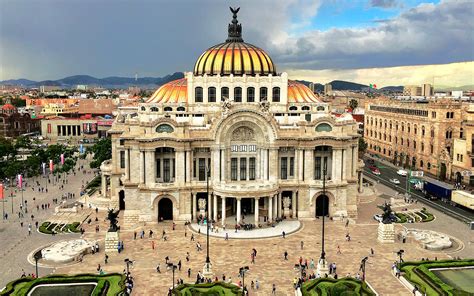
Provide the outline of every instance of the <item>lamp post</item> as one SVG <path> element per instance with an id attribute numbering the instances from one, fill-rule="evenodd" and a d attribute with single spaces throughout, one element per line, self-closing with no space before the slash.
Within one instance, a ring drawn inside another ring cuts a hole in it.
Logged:
<path id="1" fill-rule="evenodd" d="M 132 264 L 131 260 L 129 258 L 125 258 L 124 261 L 126 265 L 126 269 L 127 275 L 128 277 L 129 271 L 129 265 Z"/>
<path id="2" fill-rule="evenodd" d="M 322 220 L 322 247 L 321 254 L 320 258 L 318 262 L 317 270 L 321 277 L 323 277 L 323 274 L 327 274 L 329 270 L 325 256 L 325 224 L 326 208 L 325 210 L 326 204 L 326 182 L 327 168 L 327 164 L 325 161 L 323 168 L 323 201 L 322 205 L 323 209 L 322 211 L 323 215 Z"/>
<path id="3" fill-rule="evenodd" d="M 360 269 L 362 272 L 362 281 L 365 282 L 366 272 L 366 268 L 365 270 L 366 263 L 368 259 L 368 257 L 364 257 L 361 261 L 361 264 Z"/>
<path id="4" fill-rule="evenodd" d="M 172 266 L 172 291 L 174 290 L 175 286 L 175 271 L 177 267 L 178 266 L 172 263 L 168 263 Z"/>
<path id="5" fill-rule="evenodd" d="M 402 249 L 398 251 L 397 254 L 399 257 L 399 270 L 401 267 L 401 263 L 403 262 L 403 258 L 402 257 L 404 253 L 404 250 Z"/>
<path id="6" fill-rule="evenodd" d="M 203 270 L 203 275 L 207 277 L 212 276 L 212 265 L 210 261 L 209 248 L 209 213 L 210 209 L 209 186 L 209 180 L 210 170 L 209 166 L 206 166 L 206 190 L 207 194 L 208 208 L 206 212 L 206 229 L 207 227 L 206 235 L 207 247 L 206 245 L 207 252 L 206 257 L 206 261 Z"/>
<path id="7" fill-rule="evenodd" d="M 38 267 L 38 262 L 42 257 L 42 251 L 41 250 L 37 251 L 34 255 L 35 263 L 36 274 L 36 277 L 39 278 Z"/>
<path id="8" fill-rule="evenodd" d="M 239 273 L 242 277 L 242 290 L 245 291 L 245 274 L 248 270 L 249 272 L 249 267 L 247 266 L 243 266 L 245 267 L 240 267 L 239 272 Z"/>

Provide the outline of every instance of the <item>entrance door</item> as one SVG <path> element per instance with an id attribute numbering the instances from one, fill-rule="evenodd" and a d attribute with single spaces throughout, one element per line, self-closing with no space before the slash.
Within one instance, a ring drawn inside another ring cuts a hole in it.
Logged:
<path id="1" fill-rule="evenodd" d="M 120 190 L 119 193 L 119 209 L 121 210 L 125 210 L 125 195 L 124 190 Z"/>
<path id="2" fill-rule="evenodd" d="M 325 195 L 321 195 L 317 197 L 316 202 L 316 217 L 319 217 L 324 215 L 327 216 L 329 212 L 329 198 Z"/>
<path id="3" fill-rule="evenodd" d="M 446 178 L 446 169 L 447 171 L 446 165 L 445 163 L 441 163 L 440 170 L 440 174 L 439 179 L 441 180 L 445 180 Z"/>
<path id="4" fill-rule="evenodd" d="M 158 203 L 158 217 L 159 221 L 168 220 L 173 220 L 173 206 L 172 201 L 168 198 L 162 198 Z"/>

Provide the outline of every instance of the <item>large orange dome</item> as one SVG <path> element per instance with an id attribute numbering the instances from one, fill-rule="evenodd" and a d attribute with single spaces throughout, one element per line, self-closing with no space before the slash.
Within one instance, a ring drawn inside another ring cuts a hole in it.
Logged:
<path id="1" fill-rule="evenodd" d="M 271 74 L 276 75 L 276 68 L 270 56 L 263 50 L 251 44 L 243 42 L 242 35 L 242 28 L 237 19 L 237 13 L 239 9 L 235 10 L 230 9 L 233 13 L 233 19 L 228 28 L 228 37 L 225 43 L 218 44 L 208 49 L 200 56 L 195 65 L 194 70 L 194 75 L 231 75 L 241 75 L 245 74 L 250 75 L 267 75 Z"/>

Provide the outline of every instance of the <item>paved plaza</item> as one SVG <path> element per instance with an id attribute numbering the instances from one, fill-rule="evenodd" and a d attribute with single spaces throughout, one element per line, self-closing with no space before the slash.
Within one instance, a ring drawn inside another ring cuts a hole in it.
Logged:
<path id="1" fill-rule="evenodd" d="M 131 272 L 135 279 L 134 295 L 165 294 L 172 283 L 172 272 L 166 270 L 165 257 L 169 256 L 171 262 L 177 264 L 180 259 L 183 267 L 175 273 L 176 278 L 181 278 L 186 282 L 195 282 L 197 271 L 202 271 L 206 255 L 206 244 L 205 227 L 198 233 L 183 224 L 178 224 L 173 232 L 171 222 L 157 223 L 149 223 L 130 229 L 123 229 L 120 234 L 124 244 L 124 250 L 121 254 L 109 253 L 109 262 L 104 264 L 104 237 L 108 227 L 105 210 L 99 210 L 98 214 L 85 208 L 76 215 L 90 215 L 93 221 L 90 225 L 84 224 L 85 232 L 84 238 L 88 240 L 99 240 L 101 251 L 97 254 L 84 256 L 83 262 L 60 267 L 53 270 L 40 269 L 42 276 L 47 272 L 75 274 L 86 272 L 95 274 L 99 263 L 105 272 L 123 272 L 125 257 L 134 261 Z M 381 211 L 376 207 L 389 199 L 393 192 L 381 185 L 376 185 L 376 192 L 381 195 L 370 195 L 363 198 L 359 207 L 359 218 L 346 226 L 345 221 L 326 221 L 326 250 L 328 262 L 336 262 L 338 276 L 355 275 L 359 270 L 360 260 L 370 254 L 370 248 L 374 249 L 376 255 L 370 256 L 367 267 L 367 281 L 382 295 L 410 295 L 409 291 L 404 288 L 390 272 L 393 262 L 397 260 L 396 252 L 401 249 L 405 250 L 404 260 L 413 260 L 456 257 L 467 257 L 474 254 L 473 238 L 466 225 L 431 210 L 436 216 L 434 222 L 409 224 L 405 227 L 436 230 L 453 236 L 460 242 L 454 249 L 436 252 L 424 250 L 416 242 L 385 244 L 378 243 L 376 235 L 378 224 L 371 216 Z M 293 293 L 292 282 L 299 272 L 293 268 L 298 263 L 300 256 L 309 262 L 313 259 L 316 264 L 321 252 L 321 220 L 301 222 L 297 231 L 282 238 L 273 227 L 259 231 L 270 232 L 278 237 L 254 239 L 234 239 L 226 240 L 222 237 L 210 237 L 210 254 L 214 275 L 222 279 L 223 274 L 234 282 L 239 282 L 238 271 L 241 266 L 249 266 L 250 270 L 246 275 L 245 281 L 249 287 L 251 280 L 260 282 L 260 291 L 252 291 L 250 295 L 270 295 L 272 283 L 277 285 L 277 295 L 289 295 Z M 29 238 L 26 229 L 20 229 L 17 220 L 14 224 L 10 221 L 3 224 L 2 241 L 4 253 L 1 259 L 2 266 L 8 266 L 2 272 L 2 285 L 20 275 L 23 267 L 27 273 L 33 272 L 34 267 L 26 262 L 26 255 L 40 246 L 46 245 L 55 240 L 77 238 L 77 235 L 48 236 L 35 233 Z M 80 187 L 81 181 L 70 177 L 70 187 Z M 256 264 L 251 264 L 252 247 L 257 250 Z M 47 216 L 52 214 L 52 209 L 41 214 L 40 219 L 47 220 Z M 421 208 L 421 204 L 409 204 L 407 208 Z M 196 246 L 198 242 L 202 245 L 203 251 L 197 251 Z M 163 231 L 166 231 L 167 241 L 161 239 Z M 397 232 L 403 229 L 404 225 L 396 225 Z M 156 266 L 160 264 L 161 273 L 156 273 Z M 284 251 L 288 252 L 288 260 L 284 260 Z M 149 230 L 153 230 L 153 238 L 149 238 Z M 141 240 L 140 233 L 143 229 L 145 237 Z M 351 241 L 346 241 L 347 232 L 351 237 Z M 287 221 L 288 225 L 296 224 L 296 221 Z M 188 251 L 190 256 L 189 262 L 185 259 Z M 191 278 L 186 274 L 191 267 Z M 100 232 L 94 231 L 98 223 Z M 56 192 L 44 198 L 52 198 Z M 195 236 L 195 241 L 191 241 L 191 235 Z M 133 239 L 136 231 L 138 239 Z M 337 253 L 338 245 L 342 253 Z M 301 240 L 304 244 L 301 250 Z"/>

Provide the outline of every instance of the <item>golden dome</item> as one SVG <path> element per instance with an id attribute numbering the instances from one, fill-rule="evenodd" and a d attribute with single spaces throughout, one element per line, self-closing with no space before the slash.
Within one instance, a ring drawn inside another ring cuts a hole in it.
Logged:
<path id="1" fill-rule="evenodd" d="M 315 103 L 320 102 L 316 95 L 306 86 L 304 84 L 296 82 L 297 81 L 288 80 L 288 103 Z"/>
<path id="2" fill-rule="evenodd" d="M 187 103 L 187 81 L 186 77 L 181 79 L 178 79 L 167 83 L 161 86 L 147 101 L 147 103 Z"/>
<path id="3" fill-rule="evenodd" d="M 225 43 L 218 44 L 208 49 L 200 56 L 195 65 L 194 70 L 194 75 L 234 75 L 241 75 L 245 74 L 250 75 L 267 75 L 271 74 L 276 75 L 276 68 L 268 54 L 263 50 L 251 44 L 243 42 L 241 33 L 242 28 L 237 19 L 237 13 L 240 9 L 231 9 L 233 16 L 232 22 L 228 27 L 228 37 Z"/>

